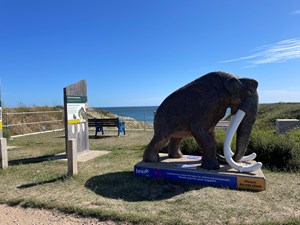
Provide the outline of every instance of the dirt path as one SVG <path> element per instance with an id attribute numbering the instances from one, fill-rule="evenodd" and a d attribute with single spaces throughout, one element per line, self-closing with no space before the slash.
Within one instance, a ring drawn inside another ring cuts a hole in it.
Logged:
<path id="1" fill-rule="evenodd" d="M 19 206 L 15 207 L 11 207 L 6 205 L 0 204 L 0 225 L 63 225 L 61 224 L 68 225 L 109 225 L 121 224 L 110 221 L 101 222 L 94 218 L 83 218 L 77 215 L 71 214 L 65 214 L 56 210 L 35 209 L 31 208 L 23 208 Z"/>

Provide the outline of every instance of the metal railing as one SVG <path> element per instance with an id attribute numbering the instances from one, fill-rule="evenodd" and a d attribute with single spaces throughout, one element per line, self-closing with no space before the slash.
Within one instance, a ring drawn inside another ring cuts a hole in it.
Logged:
<path id="1" fill-rule="evenodd" d="M 13 135 L 29 134 L 31 133 L 42 132 L 60 129 L 64 128 L 64 110 L 59 110 L 57 111 L 47 111 L 27 112 L 23 112 L 3 113 L 2 116 L 3 128 L 10 132 Z M 111 113 L 119 116 L 119 118 L 126 122 L 125 126 L 127 130 L 153 130 L 153 125 L 155 110 L 151 109 L 147 109 L 133 108 L 129 107 L 124 109 L 120 108 L 116 108 L 115 110 L 110 110 Z M 228 127 L 230 121 L 220 121 L 217 125 L 217 127 L 226 128 Z M 140 124 L 136 125 L 137 120 Z M 33 132 L 27 132 L 31 130 Z"/>
<path id="2" fill-rule="evenodd" d="M 154 116 L 156 108 L 154 107 L 144 109 L 139 107 L 118 107 L 114 108 L 103 108 L 102 110 L 108 111 L 113 114 L 116 115 L 125 122 L 126 131 L 127 130 L 134 130 L 138 129 L 149 130 L 147 129 L 153 130 L 153 126 Z M 134 122 L 135 122 L 138 121 L 143 126 L 137 126 L 140 128 L 135 128 L 134 126 Z"/>
<path id="3" fill-rule="evenodd" d="M 12 133 L 13 134 L 20 134 L 20 132 L 23 134 L 29 132 L 22 132 L 26 129 L 24 128 L 16 128 L 19 127 L 25 127 L 35 126 L 35 130 L 38 129 L 41 131 L 57 130 L 56 129 L 52 129 L 52 124 L 60 124 L 63 128 L 63 124 L 64 120 L 63 121 L 64 115 L 63 110 L 58 110 L 60 111 L 49 111 L 27 112 L 22 112 L 4 113 L 2 114 L 2 118 L 3 128 Z M 15 131 L 18 130 L 18 132 Z"/>
<path id="4" fill-rule="evenodd" d="M 133 120 L 138 121 L 143 124 L 143 128 L 138 128 L 140 129 L 149 130 L 153 130 L 153 125 L 155 113 L 157 108 L 147 109 L 142 109 L 138 107 L 137 108 L 133 107 L 119 107 L 117 108 L 103 108 L 103 110 L 107 110 L 113 114 L 120 116 L 118 117 L 127 123 L 125 123 L 126 130 L 137 129 L 131 128 L 130 124 Z M 216 126 L 216 128 L 222 128 L 226 130 L 230 124 L 230 120 L 220 120 Z"/>

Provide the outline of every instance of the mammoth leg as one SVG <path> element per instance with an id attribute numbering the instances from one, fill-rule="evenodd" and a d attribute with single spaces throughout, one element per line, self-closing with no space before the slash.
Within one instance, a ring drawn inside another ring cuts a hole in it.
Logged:
<path id="1" fill-rule="evenodd" d="M 180 149 L 180 145 L 182 138 L 171 138 L 168 146 L 168 153 L 170 158 L 181 158 L 182 156 L 181 150 Z"/>
<path id="2" fill-rule="evenodd" d="M 143 159 L 146 162 L 159 162 L 159 151 L 168 140 L 170 138 L 164 137 L 163 137 L 160 135 L 155 134 L 153 138 L 147 147 L 144 152 Z"/>
<path id="3" fill-rule="evenodd" d="M 202 128 L 197 128 L 197 129 L 193 131 L 193 136 L 197 142 L 203 152 L 202 162 L 201 167 L 208 170 L 218 170 L 220 167 L 216 157 L 215 138 L 213 131 L 209 133 L 207 131 L 200 129 Z"/>

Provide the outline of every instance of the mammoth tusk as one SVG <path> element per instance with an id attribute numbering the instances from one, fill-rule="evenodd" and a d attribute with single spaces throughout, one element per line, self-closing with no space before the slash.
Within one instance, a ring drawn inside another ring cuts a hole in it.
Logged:
<path id="1" fill-rule="evenodd" d="M 235 162 L 232 158 L 233 153 L 232 153 L 231 149 L 231 145 L 232 139 L 239 125 L 243 119 L 245 115 L 245 112 L 239 109 L 236 114 L 235 116 L 230 123 L 228 130 L 227 130 L 225 139 L 224 144 L 224 155 L 227 162 L 231 167 L 236 169 L 240 171 L 241 172 L 252 172 L 257 170 L 261 168 L 263 164 L 259 162 L 249 166 L 243 166 Z M 253 157 L 253 154 L 250 155 L 242 158 L 250 159 Z M 254 152 L 255 156 L 257 155 Z"/>
<path id="2" fill-rule="evenodd" d="M 247 156 L 242 157 L 241 161 L 244 162 L 246 162 L 254 160 L 256 157 L 257 156 L 256 153 L 253 153 Z"/>
<path id="3" fill-rule="evenodd" d="M 242 162 L 246 162 L 254 160 L 256 157 L 257 156 L 256 153 L 253 153 L 247 156 L 243 156 L 241 160 Z M 228 113 L 222 118 L 222 121 L 229 117 L 230 116 L 232 116 L 232 120 L 234 119 L 235 115 L 233 115 L 230 113 L 232 112 Z M 231 158 L 234 154 L 231 150 L 230 148 Z"/>
<path id="4" fill-rule="evenodd" d="M 254 160 L 256 157 L 257 156 L 256 153 L 251 153 L 251 154 L 247 156 L 243 156 L 241 160 L 243 162 L 248 162 Z M 234 154 L 230 148 L 230 150 L 231 158 Z"/>

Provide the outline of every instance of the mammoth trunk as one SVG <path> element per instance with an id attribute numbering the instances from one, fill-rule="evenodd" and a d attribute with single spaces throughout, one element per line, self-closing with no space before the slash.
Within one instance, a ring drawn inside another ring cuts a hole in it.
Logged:
<path id="1" fill-rule="evenodd" d="M 251 133 L 254 124 L 256 119 L 257 109 L 258 109 L 256 101 L 253 101 L 252 104 L 248 105 L 249 108 L 241 107 L 240 106 L 241 111 L 242 109 L 246 114 L 239 126 L 237 131 L 236 142 L 236 150 L 234 155 L 233 158 L 234 161 L 240 161 L 243 156 L 244 156 L 248 146 Z"/>
<path id="2" fill-rule="evenodd" d="M 233 157 L 233 160 L 237 162 L 238 161 L 244 156 L 248 146 L 251 133 L 254 122 L 253 123 L 248 121 L 246 117 L 248 115 L 246 114 L 245 118 L 244 118 L 239 127 L 237 131 L 236 142 L 236 149 L 235 153 Z"/>

